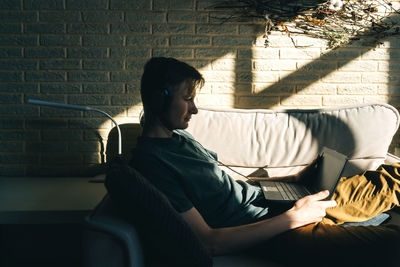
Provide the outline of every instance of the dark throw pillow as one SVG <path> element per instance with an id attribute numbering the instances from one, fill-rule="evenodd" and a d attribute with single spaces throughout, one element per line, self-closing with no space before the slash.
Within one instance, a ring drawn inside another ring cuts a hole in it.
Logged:
<path id="1" fill-rule="evenodd" d="M 107 173 L 105 184 L 110 198 L 118 213 L 129 222 L 133 224 L 137 230 L 143 246 L 146 266 L 212 266 L 212 258 L 210 254 L 198 237 L 181 217 L 181 216 L 172 206 L 164 194 L 157 189 L 145 178 L 141 174 L 131 167 L 114 160 L 109 166 Z"/>

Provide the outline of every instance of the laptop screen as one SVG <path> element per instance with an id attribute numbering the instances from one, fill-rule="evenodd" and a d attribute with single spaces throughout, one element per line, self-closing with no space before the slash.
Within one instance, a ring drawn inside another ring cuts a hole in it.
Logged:
<path id="1" fill-rule="evenodd" d="M 314 180 L 313 187 L 314 191 L 318 192 L 322 190 L 329 190 L 330 194 L 328 198 L 331 198 L 338 182 L 341 177 L 344 167 L 347 161 L 347 157 L 340 153 L 331 149 L 324 147 L 322 151 L 323 158 L 320 164 L 318 173 L 318 177 Z"/>

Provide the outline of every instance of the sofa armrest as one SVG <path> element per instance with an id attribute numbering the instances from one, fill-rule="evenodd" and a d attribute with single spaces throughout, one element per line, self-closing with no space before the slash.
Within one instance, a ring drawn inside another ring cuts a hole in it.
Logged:
<path id="1" fill-rule="evenodd" d="M 144 267 L 144 259 L 141 245 L 138 234 L 134 226 L 133 226 L 125 220 L 121 218 L 113 211 L 108 195 L 106 195 L 94 212 L 85 218 L 84 227 L 84 238 L 83 242 L 84 254 L 84 267 L 99 266 L 107 266 L 111 262 L 113 266 Z"/>

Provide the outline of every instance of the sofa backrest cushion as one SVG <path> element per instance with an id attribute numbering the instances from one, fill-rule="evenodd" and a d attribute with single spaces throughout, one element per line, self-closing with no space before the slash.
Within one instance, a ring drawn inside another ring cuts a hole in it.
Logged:
<path id="1" fill-rule="evenodd" d="M 132 157 L 131 152 L 132 148 L 136 146 L 137 141 L 137 137 L 141 135 L 142 127 L 137 123 L 126 123 L 119 125 L 121 133 L 122 149 L 122 159 L 124 162 L 129 163 Z M 106 152 L 105 150 L 106 156 L 106 162 L 109 162 L 113 159 L 118 155 L 118 131 L 115 126 L 110 132 L 107 139 Z"/>
<path id="2" fill-rule="evenodd" d="M 110 163 L 107 173 L 105 184 L 109 195 L 115 207 L 120 215 L 137 228 L 138 235 L 142 241 L 145 256 L 146 266 L 212 266 L 212 258 L 208 251 L 198 237 L 187 224 L 178 212 L 177 213 L 166 197 L 158 190 L 145 178 L 133 168 L 118 161 L 114 161 Z"/>
<path id="3" fill-rule="evenodd" d="M 200 109 L 198 114 L 192 117 L 188 130 L 195 138 L 207 148 L 218 153 L 220 159 L 224 164 L 232 166 L 262 168 L 267 166 L 275 168 L 308 164 L 325 145 L 348 156 L 354 164 L 362 164 L 366 161 L 368 166 L 363 167 L 375 168 L 384 161 L 391 141 L 399 126 L 399 115 L 397 110 L 388 104 L 367 104 L 365 105 L 309 110 L 245 110 L 241 109 L 215 110 Z"/>

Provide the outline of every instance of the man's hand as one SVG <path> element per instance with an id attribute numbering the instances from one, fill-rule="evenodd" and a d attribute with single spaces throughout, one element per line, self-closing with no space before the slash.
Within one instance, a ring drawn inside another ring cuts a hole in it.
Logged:
<path id="1" fill-rule="evenodd" d="M 298 200 L 292 208 L 286 212 L 290 219 L 290 226 L 294 228 L 306 225 L 312 223 L 319 222 L 325 217 L 326 213 L 326 209 L 330 207 L 334 207 L 338 204 L 333 200 L 325 200 L 329 195 L 329 190 L 325 190 L 315 194 L 310 195 Z"/>

